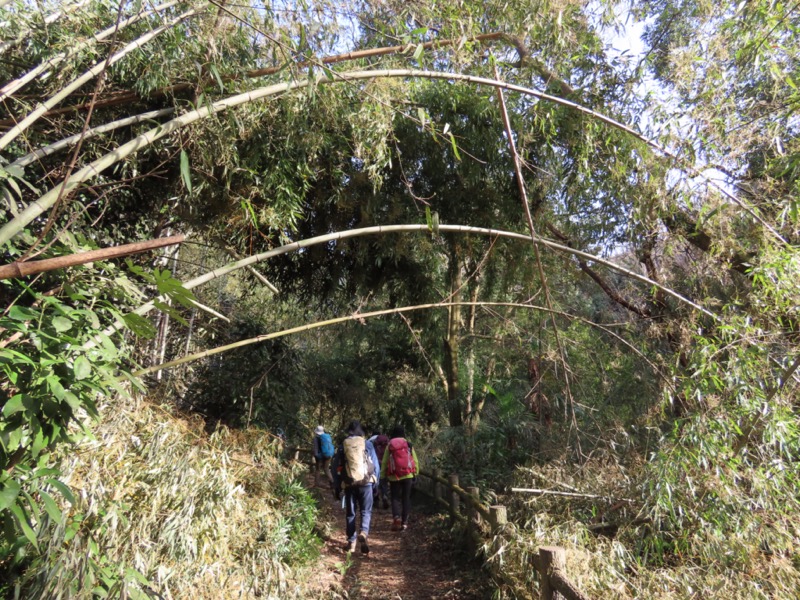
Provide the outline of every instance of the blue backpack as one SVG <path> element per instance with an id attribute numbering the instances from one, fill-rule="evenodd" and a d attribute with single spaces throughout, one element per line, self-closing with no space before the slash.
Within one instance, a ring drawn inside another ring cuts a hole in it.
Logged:
<path id="1" fill-rule="evenodd" d="M 319 436 L 320 440 L 320 445 L 322 456 L 325 458 L 332 458 L 335 452 L 334 446 L 332 442 L 330 434 L 324 433 Z"/>

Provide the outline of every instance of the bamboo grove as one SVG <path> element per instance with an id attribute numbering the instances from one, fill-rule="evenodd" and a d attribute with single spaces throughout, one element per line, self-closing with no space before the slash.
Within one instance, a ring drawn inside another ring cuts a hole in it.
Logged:
<path id="1" fill-rule="evenodd" d="M 517 527 L 493 576 L 500 597 L 524 597 L 532 576 L 525 566 L 530 545 L 567 542 L 585 566 L 580 586 L 597 597 L 682 597 L 682 590 L 738 598 L 788 597 L 800 584 L 798 374 L 800 146 L 798 142 L 798 13 L 796 6 L 764 0 L 728 6 L 688 0 L 618 3 L 548 0 L 490 1 L 292 0 L 270 2 L 109 0 L 0 0 L 0 241 L 9 276 L 2 280 L 0 463 L 3 593 L 33 597 L 146 596 L 148 590 L 220 598 L 219 584 L 187 564 L 222 565 L 240 597 L 310 595 L 300 582 L 314 552 L 313 507 L 291 470 L 279 461 L 276 434 L 301 444 L 319 420 L 340 428 L 354 415 L 380 428 L 402 421 L 434 463 L 498 491 L 556 480 L 587 492 L 593 501 L 508 499 Z M 146 253 L 80 262 L 79 254 L 173 236 L 184 242 Z M 25 264 L 74 256 L 73 266 L 23 276 Z M 123 507 L 157 505 L 163 521 L 122 517 Z M 284 504 L 237 496 L 236 480 Z M 196 490 L 169 504 L 159 490 L 178 484 Z M 140 554 L 125 539 L 158 539 L 150 553 Z M 154 466 L 150 481 L 133 474 L 146 453 Z M 181 484 L 158 449 L 180 456 Z M 101 439 L 120 458 L 114 466 L 103 461 Z M 233 472 L 228 456 L 247 454 L 247 466 Z M 214 473 L 204 486 L 191 479 L 196 472 Z M 230 521 L 212 526 L 223 505 Z M 597 538 L 597 521 L 611 533 Z"/>

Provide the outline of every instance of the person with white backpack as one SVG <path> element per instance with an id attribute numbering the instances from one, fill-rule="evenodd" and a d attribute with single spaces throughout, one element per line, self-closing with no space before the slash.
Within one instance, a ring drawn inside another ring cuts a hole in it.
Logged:
<path id="1" fill-rule="evenodd" d="M 352 553 L 360 543 L 361 554 L 369 554 L 368 540 L 373 504 L 373 485 L 380 480 L 380 466 L 372 443 L 366 440 L 364 431 L 359 421 L 352 421 L 347 429 L 347 436 L 344 440 L 334 461 L 337 466 L 337 474 L 334 493 L 338 496 L 338 490 L 340 486 L 344 488 L 344 504 L 346 516 L 346 540 L 345 551 Z M 357 519 L 360 515 L 360 530 L 356 536 Z"/>

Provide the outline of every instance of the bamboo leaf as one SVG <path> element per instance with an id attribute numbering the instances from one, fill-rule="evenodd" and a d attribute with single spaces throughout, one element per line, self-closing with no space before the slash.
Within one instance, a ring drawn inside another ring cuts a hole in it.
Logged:
<path id="1" fill-rule="evenodd" d="M 38 312 L 34 310 L 28 308 L 22 307 L 15 305 L 10 309 L 8 313 L 8 317 L 15 320 L 24 321 L 29 321 L 38 318 Z"/>
<path id="2" fill-rule="evenodd" d="M 44 506 L 44 508 L 47 513 L 54 521 L 60 525 L 62 522 L 62 513 L 53 499 L 50 495 L 43 491 L 40 491 L 39 494 Z"/>
<path id="3" fill-rule="evenodd" d="M 32 544 L 38 552 L 38 547 L 36 535 L 32 527 L 24 510 L 18 504 L 14 504 L 8 508 L 17 521 L 19 526 L 27 540 Z"/>
<path id="4" fill-rule="evenodd" d="M 13 480 L 7 480 L 0 489 L 0 511 L 7 509 L 14 504 L 20 492 L 21 488 L 20 484 Z"/>
<path id="5" fill-rule="evenodd" d="M 461 161 L 460 153 L 459 153 L 455 138 L 454 138 L 452 132 L 447 135 L 450 139 L 453 152 L 457 161 Z"/>
<path id="6" fill-rule="evenodd" d="M 72 321 L 67 318 L 58 316 L 53 318 L 52 322 L 53 326 L 57 332 L 61 333 L 70 330 L 72 327 Z"/>
<path id="7" fill-rule="evenodd" d="M 91 364 L 87 358 L 83 356 L 80 356 L 75 360 L 73 368 L 76 380 L 80 380 L 85 379 L 90 376 L 91 372 Z"/>
<path id="8" fill-rule="evenodd" d="M 70 489 L 62 482 L 57 479 L 51 478 L 46 480 L 46 483 L 52 486 L 59 491 L 62 495 L 70 504 L 74 506 L 76 504 L 76 500 Z"/>
<path id="9" fill-rule="evenodd" d="M 23 404 L 23 394 L 16 394 L 9 399 L 5 404 L 2 411 L 4 416 L 8 417 L 16 413 L 21 411 L 25 408 Z"/>
<path id="10" fill-rule="evenodd" d="M 181 176 L 185 185 L 187 189 L 190 194 L 192 193 L 192 184 L 191 179 L 189 157 L 185 150 L 182 149 L 180 156 L 180 170 Z"/>
<path id="11" fill-rule="evenodd" d="M 210 71 L 214 76 L 218 84 L 221 93 L 224 93 L 224 84 L 221 76 L 218 70 L 214 64 L 210 64 Z"/>

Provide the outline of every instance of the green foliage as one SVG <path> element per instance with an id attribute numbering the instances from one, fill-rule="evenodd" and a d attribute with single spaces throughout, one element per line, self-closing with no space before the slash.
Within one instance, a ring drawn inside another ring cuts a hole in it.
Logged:
<path id="1" fill-rule="evenodd" d="M 100 410 L 108 416 L 96 426 L 97 440 L 84 440 L 73 450 L 59 453 L 58 465 L 67 484 L 81 487 L 81 494 L 73 506 L 58 505 L 64 512 L 60 525 L 48 520 L 42 524 L 37 541 L 42 551 L 29 558 L 24 571 L 7 570 L 6 577 L 27 598 L 48 598 L 60 594 L 73 598 L 120 597 L 144 598 L 153 591 L 178 595 L 192 594 L 198 598 L 219 598 L 235 588 L 253 596 L 260 593 L 302 598 L 302 581 L 312 560 L 317 556 L 319 543 L 312 526 L 316 510 L 313 499 L 297 482 L 298 473 L 279 464 L 280 447 L 259 431 L 237 432 L 222 427 L 209 437 L 203 430 L 201 421 L 183 420 L 140 400 L 120 398 L 103 400 Z"/>

